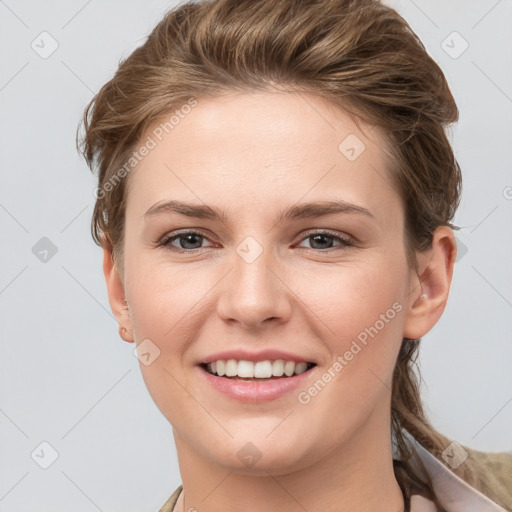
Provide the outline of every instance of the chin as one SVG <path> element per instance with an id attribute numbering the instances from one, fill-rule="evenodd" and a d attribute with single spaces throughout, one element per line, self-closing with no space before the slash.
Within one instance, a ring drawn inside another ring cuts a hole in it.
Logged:
<path id="1" fill-rule="evenodd" d="M 217 449 L 212 450 L 212 445 L 204 447 L 204 455 L 214 463 L 227 471 L 239 474 L 258 476 L 281 475 L 288 474 L 306 467 L 313 463 L 313 453 L 319 454 L 318 442 L 314 451 L 304 444 L 304 439 L 290 437 L 286 435 L 276 436 L 271 439 L 262 433 L 252 436 L 240 436 L 223 443 L 220 440 L 213 442 Z"/>

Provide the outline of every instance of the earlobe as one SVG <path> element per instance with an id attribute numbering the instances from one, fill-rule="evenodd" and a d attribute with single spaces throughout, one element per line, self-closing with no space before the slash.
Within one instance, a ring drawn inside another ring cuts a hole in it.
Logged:
<path id="1" fill-rule="evenodd" d="M 130 342 L 134 341 L 130 318 L 129 314 L 129 310 L 125 295 L 124 285 L 114 261 L 112 251 L 103 247 L 103 270 L 106 282 L 108 296 L 111 309 L 119 325 L 119 335 L 125 341 Z"/>
<path id="2" fill-rule="evenodd" d="M 448 298 L 456 255 L 456 243 L 452 229 L 446 226 L 441 226 L 436 229 L 433 236 L 431 247 L 423 253 L 417 253 L 418 263 L 418 270 L 411 282 L 408 305 L 404 327 L 403 337 L 414 339 L 420 338 L 433 328 L 441 316 L 445 308 Z"/>

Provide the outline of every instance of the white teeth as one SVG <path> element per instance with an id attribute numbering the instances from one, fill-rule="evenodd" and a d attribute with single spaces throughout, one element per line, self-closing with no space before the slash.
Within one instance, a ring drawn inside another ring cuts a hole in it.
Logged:
<path id="1" fill-rule="evenodd" d="M 281 377 L 284 373 L 284 361 L 282 360 L 274 360 L 272 364 L 272 375 L 277 377 Z"/>
<path id="2" fill-rule="evenodd" d="M 216 372 L 218 376 L 224 376 L 225 374 L 225 362 L 222 360 L 218 360 L 220 361 L 216 361 L 216 363 L 210 363 L 210 369 L 214 374 L 216 370 Z M 215 371 L 212 367 L 213 364 L 216 364 L 216 369 Z"/>
<path id="3" fill-rule="evenodd" d="M 257 378 L 268 378 L 272 377 L 272 365 L 271 361 L 266 361 L 257 362 L 254 366 L 254 377 Z"/>
<path id="4" fill-rule="evenodd" d="M 236 360 L 232 359 L 226 361 L 225 371 L 225 375 L 228 377 L 236 376 L 238 372 L 238 364 Z"/>
<path id="5" fill-rule="evenodd" d="M 299 363 L 298 362 L 295 366 L 295 374 L 297 375 L 303 373 L 307 370 L 307 363 L 303 362 Z"/>
<path id="6" fill-rule="evenodd" d="M 238 371 L 237 373 L 239 377 L 249 378 L 253 378 L 255 373 L 255 365 L 252 361 L 248 361 L 242 360 L 238 362 Z"/>
<path id="7" fill-rule="evenodd" d="M 289 377 L 293 375 L 294 373 L 295 367 L 295 363 L 292 361 L 287 361 L 284 366 L 284 371 L 285 375 Z"/>
<path id="8" fill-rule="evenodd" d="M 308 363 L 304 362 L 296 363 L 293 361 L 285 361 L 280 359 L 271 361 L 271 360 L 260 361 L 255 363 L 251 361 L 243 360 L 238 361 L 233 359 L 226 360 L 218 360 L 207 364 L 208 371 L 219 376 L 247 378 L 252 378 L 267 379 L 271 377 L 282 377 L 283 375 L 287 377 L 304 373 L 309 368 Z"/>

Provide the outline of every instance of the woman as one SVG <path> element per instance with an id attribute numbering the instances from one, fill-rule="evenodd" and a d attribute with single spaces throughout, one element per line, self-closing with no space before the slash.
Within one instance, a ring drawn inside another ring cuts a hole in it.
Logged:
<path id="1" fill-rule="evenodd" d="M 164 511 L 265 510 L 493 511 L 510 509 L 511 498 L 504 475 L 479 461 L 480 454 L 451 442 L 432 427 L 423 412 L 414 365 L 420 340 L 438 321 L 447 302 L 456 252 L 452 221 L 460 198 L 461 174 L 444 129 L 458 118 L 458 110 L 442 72 L 404 20 L 395 11 L 373 0 L 217 0 L 183 4 L 168 13 L 141 47 L 135 50 L 88 106 L 84 115 L 83 153 L 92 169 L 97 166 L 99 180 L 92 226 L 94 239 L 104 249 L 104 270 L 110 303 L 123 340 L 136 343 L 144 380 L 155 403 L 172 425 L 183 483 L 160 510 Z M 511 464 L 506 455 L 494 462 Z"/>

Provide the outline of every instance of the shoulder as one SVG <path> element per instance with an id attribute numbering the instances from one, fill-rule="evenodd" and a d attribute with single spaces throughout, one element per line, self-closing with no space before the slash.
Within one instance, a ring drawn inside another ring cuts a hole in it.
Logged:
<path id="1" fill-rule="evenodd" d="M 483 487 L 481 490 L 484 494 L 488 495 L 505 506 L 507 510 L 512 510 L 512 452 L 482 452 L 477 450 L 466 448 L 469 456 L 481 466 L 484 471 L 484 478 Z"/>
<path id="2" fill-rule="evenodd" d="M 412 458 L 411 462 L 424 482 L 428 482 L 437 499 L 447 512 L 460 512 L 474 510 L 481 512 L 501 512 L 512 511 L 512 455 L 506 452 L 498 453 L 489 453 L 481 452 L 462 446 L 467 453 L 467 458 L 473 462 L 471 471 L 475 471 L 474 476 L 478 482 L 474 487 L 459 476 L 457 471 L 452 468 L 452 464 L 448 464 L 439 459 L 427 450 L 411 436 L 410 440 L 413 446 L 413 451 L 419 458 L 422 468 L 417 465 L 417 461 Z M 420 505 L 414 512 L 422 512 L 423 510 Z M 426 470 L 426 475 L 422 472 Z"/>
<path id="3" fill-rule="evenodd" d="M 163 505 L 159 510 L 158 512 L 172 512 L 173 510 L 180 493 L 181 493 L 182 489 L 182 485 L 180 485 L 173 493 Z"/>

